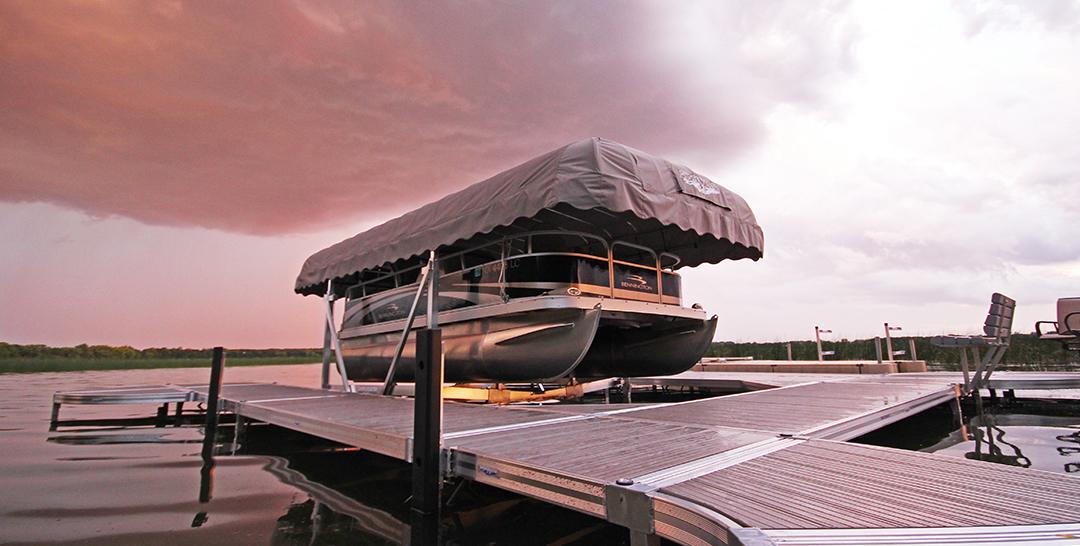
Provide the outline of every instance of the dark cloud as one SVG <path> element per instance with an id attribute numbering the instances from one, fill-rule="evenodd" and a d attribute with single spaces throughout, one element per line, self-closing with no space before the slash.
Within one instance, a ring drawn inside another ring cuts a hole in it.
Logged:
<path id="1" fill-rule="evenodd" d="M 654 153 L 706 158 L 716 165 L 761 141 L 764 130 L 760 119 L 780 102 L 820 103 L 822 86 L 849 68 L 853 33 L 841 16 L 843 5 L 792 3 L 502 2 L 243 2 L 130 1 L 102 3 L 25 1 L 0 3 L 0 200 L 50 202 L 101 216 L 120 215 L 151 224 L 202 226 L 246 233 L 271 234 L 310 229 L 406 210 L 562 144 L 591 136 L 604 136 Z"/>

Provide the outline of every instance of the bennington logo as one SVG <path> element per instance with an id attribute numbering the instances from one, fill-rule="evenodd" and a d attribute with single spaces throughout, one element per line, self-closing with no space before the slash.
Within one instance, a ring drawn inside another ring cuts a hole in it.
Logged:
<path id="1" fill-rule="evenodd" d="M 682 181 L 691 186 L 699 192 L 706 195 L 717 195 L 721 194 L 721 190 L 719 186 L 708 180 L 696 174 L 685 169 L 679 168 L 678 173 Z"/>
<path id="2" fill-rule="evenodd" d="M 636 274 L 626 275 L 625 280 L 622 280 L 620 283 L 623 288 L 629 288 L 641 290 L 649 290 L 650 288 L 647 280 L 641 276 Z"/>
<path id="3" fill-rule="evenodd" d="M 391 303 L 375 310 L 374 314 L 378 322 L 386 321 L 404 317 L 405 315 L 404 310 L 395 303 Z"/>

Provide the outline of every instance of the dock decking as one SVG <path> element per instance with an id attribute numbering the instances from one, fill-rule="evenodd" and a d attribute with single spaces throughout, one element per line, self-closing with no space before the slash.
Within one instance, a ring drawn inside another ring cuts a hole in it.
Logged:
<path id="1" fill-rule="evenodd" d="M 929 543 L 981 544 L 1031 541 L 1080 541 L 1080 478 L 934 455 L 843 442 L 925 409 L 957 398 L 957 380 L 948 374 L 898 374 L 885 376 L 849 375 L 842 378 L 792 379 L 780 388 L 671 404 L 503 406 L 445 403 L 443 434 L 447 472 L 601 517 L 629 528 L 636 542 L 659 536 L 684 544 L 896 544 Z M 276 385 L 224 385 L 221 394 L 225 409 L 243 416 L 409 461 L 412 449 L 412 400 Z M 206 386 L 163 387 L 205 397 Z"/>

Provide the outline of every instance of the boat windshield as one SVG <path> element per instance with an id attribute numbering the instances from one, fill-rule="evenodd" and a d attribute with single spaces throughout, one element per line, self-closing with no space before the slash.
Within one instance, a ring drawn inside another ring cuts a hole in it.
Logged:
<path id="1" fill-rule="evenodd" d="M 439 308 L 446 310 L 544 295 L 582 295 L 652 302 L 673 305 L 681 305 L 681 277 L 674 270 L 680 261 L 677 256 L 667 253 L 658 254 L 647 247 L 620 241 L 608 241 L 590 234 L 560 231 L 539 231 L 513 236 L 491 244 L 463 250 L 450 248 L 439 257 Z M 346 312 L 351 315 L 360 310 L 363 325 L 405 318 L 411 305 L 420 273 L 419 266 L 400 271 L 365 271 L 361 282 L 347 290 Z M 365 309 L 348 311 L 358 303 Z M 417 312 L 421 316 L 425 311 L 421 305 Z"/>

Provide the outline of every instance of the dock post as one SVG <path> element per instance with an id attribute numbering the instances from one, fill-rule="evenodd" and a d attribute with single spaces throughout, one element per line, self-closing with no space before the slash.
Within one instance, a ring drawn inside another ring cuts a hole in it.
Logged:
<path id="1" fill-rule="evenodd" d="M 162 406 L 158 408 L 156 416 L 156 421 L 155 428 L 161 428 L 166 426 L 168 419 L 168 415 L 169 405 L 166 401 Z"/>
<path id="2" fill-rule="evenodd" d="M 412 509 L 411 544 L 418 546 L 434 545 L 438 543 L 440 502 L 442 475 L 440 466 L 441 446 L 442 394 L 441 329 L 425 329 L 416 332 L 417 355 L 416 363 L 417 369 L 414 413 Z"/>
<path id="3" fill-rule="evenodd" d="M 49 432 L 56 431 L 58 426 L 61 403 L 55 402 L 54 400 L 53 404 Z"/>
<path id="4" fill-rule="evenodd" d="M 237 412 L 235 418 L 233 437 L 232 454 L 235 455 L 244 441 L 247 427 L 247 422 L 244 417 Z"/>
<path id="5" fill-rule="evenodd" d="M 961 398 L 963 395 L 963 390 L 958 384 L 955 388 L 954 398 L 951 400 L 950 405 L 952 411 L 955 428 L 961 429 L 960 428 L 964 427 L 963 413 L 962 411 Z M 966 437 L 966 431 L 964 431 L 965 439 Z"/>
<path id="6" fill-rule="evenodd" d="M 200 503 L 209 502 L 212 490 L 212 477 L 214 465 L 214 447 L 216 443 L 216 439 L 218 420 L 218 404 L 225 357 L 223 347 L 214 347 L 213 352 L 211 374 L 207 398 L 206 420 L 205 424 L 202 457 L 204 464 L 202 468 L 202 481 L 200 489 Z"/>
<path id="7" fill-rule="evenodd" d="M 877 360 L 877 364 L 882 364 L 882 356 L 881 337 L 875 337 L 875 344 Z"/>
<path id="8" fill-rule="evenodd" d="M 412 491 L 410 545 L 415 546 L 433 546 L 440 543 L 440 520 L 442 473 L 442 411 L 443 361 L 441 331 L 438 327 L 438 264 L 433 251 L 429 263 L 431 272 L 428 278 L 427 303 L 427 327 L 416 332 L 415 388 L 414 407 Z"/>

